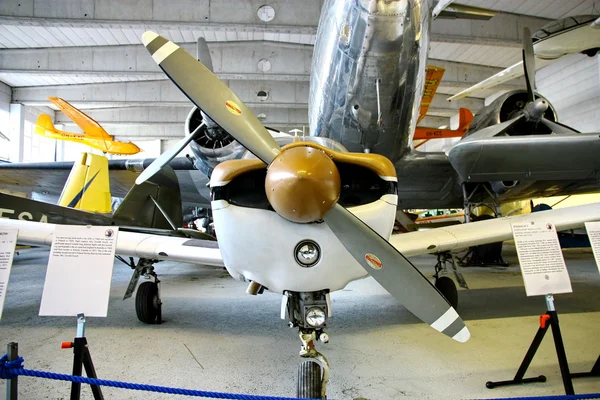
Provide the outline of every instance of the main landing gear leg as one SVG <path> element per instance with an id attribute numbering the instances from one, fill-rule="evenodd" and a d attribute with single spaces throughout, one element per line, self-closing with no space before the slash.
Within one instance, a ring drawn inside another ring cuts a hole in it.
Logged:
<path id="1" fill-rule="evenodd" d="M 300 354 L 301 357 L 306 358 L 298 367 L 298 375 L 297 398 L 303 398 L 326 399 L 326 388 L 329 378 L 330 369 L 327 359 L 315 349 L 316 334 L 316 330 L 312 329 L 300 329 L 299 336 L 302 343 Z M 321 332 L 319 339 L 324 342 L 328 341 L 327 333 Z"/>
<path id="2" fill-rule="evenodd" d="M 487 183 L 462 183 L 465 214 L 465 223 L 480 221 L 488 219 L 497 218 L 501 216 L 499 199 L 497 194 L 491 189 Z M 467 253 L 459 262 L 464 266 L 483 266 L 492 265 L 505 267 L 509 265 L 503 259 L 501 254 L 502 248 L 502 242 L 500 242 L 470 247 Z M 477 217 L 472 214 L 478 207 L 485 207 L 492 211 L 493 216 L 484 214 Z"/>
<path id="3" fill-rule="evenodd" d="M 434 280 L 434 284 L 438 291 L 443 295 L 453 308 L 457 309 L 458 303 L 458 292 L 455 283 L 448 275 L 447 263 L 451 263 L 453 272 L 456 280 L 462 288 L 468 289 L 468 286 L 460 269 L 457 261 L 455 255 L 450 252 L 442 252 L 437 254 L 437 262 L 435 266 Z"/>
<path id="4" fill-rule="evenodd" d="M 149 324 L 160 324 L 163 322 L 162 317 L 162 303 L 160 295 L 160 281 L 157 274 L 154 270 L 154 266 L 155 260 L 144 259 L 140 259 L 135 267 L 131 265 L 134 271 L 125 294 L 124 299 L 131 297 L 139 280 L 142 275 L 149 280 L 140 284 L 137 290 L 135 301 L 136 314 L 140 321 Z"/>

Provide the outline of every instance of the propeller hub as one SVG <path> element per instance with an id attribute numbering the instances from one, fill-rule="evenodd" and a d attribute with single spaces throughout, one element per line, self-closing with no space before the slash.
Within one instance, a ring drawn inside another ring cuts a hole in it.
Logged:
<path id="1" fill-rule="evenodd" d="M 268 168 L 265 184 L 265 188 L 268 200 L 276 212 L 283 217 L 293 222 L 302 223 L 309 223 L 322 219 L 325 215 L 336 203 L 340 197 L 341 182 L 339 172 L 335 164 L 327 154 L 319 149 L 308 146 L 300 146 L 286 149 L 277 155 Z"/>
<path id="2" fill-rule="evenodd" d="M 547 101 L 545 99 L 539 98 L 531 102 L 529 102 L 526 106 L 524 110 L 528 120 L 533 121 L 539 121 L 543 116 L 549 106 Z"/>

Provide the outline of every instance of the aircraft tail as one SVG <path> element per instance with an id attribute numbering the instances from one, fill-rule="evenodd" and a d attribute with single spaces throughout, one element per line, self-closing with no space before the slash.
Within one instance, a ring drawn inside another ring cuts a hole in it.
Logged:
<path id="1" fill-rule="evenodd" d="M 59 205 L 98 213 L 109 213 L 112 211 L 111 204 L 111 198 L 108 169 L 108 160 L 103 156 L 95 155 L 91 153 L 82 153 L 81 157 L 74 164 L 59 200 Z"/>
<path id="2" fill-rule="evenodd" d="M 147 181 L 140 185 L 134 185 L 130 190 L 115 212 L 113 218 L 121 224 L 171 230 L 175 230 L 183 226 L 182 206 L 180 189 L 177 177 L 173 169 L 168 166 L 166 166 L 155 175 Z"/>
<path id="3" fill-rule="evenodd" d="M 465 108 L 460 108 L 459 111 L 459 125 L 457 129 L 457 131 L 462 131 L 463 133 L 466 132 L 472 121 L 474 117 L 472 113 L 469 109 Z"/>
<path id="4" fill-rule="evenodd" d="M 49 114 L 40 114 L 36 122 L 36 126 L 35 127 L 34 132 L 39 135 L 45 136 L 46 131 L 53 133 L 60 133 L 55 127 Z"/>

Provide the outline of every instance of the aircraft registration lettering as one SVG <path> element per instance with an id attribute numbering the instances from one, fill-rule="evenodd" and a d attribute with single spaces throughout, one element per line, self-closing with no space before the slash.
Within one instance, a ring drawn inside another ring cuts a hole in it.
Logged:
<path id="1" fill-rule="evenodd" d="M 17 216 L 14 215 L 16 211 L 14 209 L 0 208 L 0 218 L 9 219 L 15 219 L 27 221 L 34 221 L 33 214 L 27 211 L 20 212 Z M 46 214 L 41 214 L 39 222 L 46 223 L 48 222 L 48 218 Z"/>
<path id="2" fill-rule="evenodd" d="M 240 108 L 235 102 L 231 101 L 227 101 L 225 104 L 228 111 L 235 115 L 241 115 L 242 112 Z"/>
<path id="3" fill-rule="evenodd" d="M 376 270 L 380 270 L 383 266 L 381 261 L 380 261 L 378 257 L 368 252 L 365 256 L 365 260 L 370 267 Z"/>

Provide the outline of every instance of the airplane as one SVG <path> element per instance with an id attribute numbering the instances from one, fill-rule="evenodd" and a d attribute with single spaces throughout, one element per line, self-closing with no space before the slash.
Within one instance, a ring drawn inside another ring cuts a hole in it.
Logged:
<path id="1" fill-rule="evenodd" d="M 459 108 L 459 119 L 458 128 L 455 130 L 439 127 L 439 128 L 416 126 L 413 138 L 413 144 L 416 149 L 432 139 L 461 137 L 466 133 L 473 118 L 473 114 L 466 108 Z M 426 72 L 425 83 L 417 124 L 421 122 L 427 114 L 430 105 L 437 91 L 437 89 L 444 75 L 445 69 L 437 66 L 427 66 Z"/>
<path id="2" fill-rule="evenodd" d="M 473 114 L 467 108 L 459 108 L 459 120 L 457 129 L 453 130 L 453 129 L 442 128 L 424 127 L 417 126 L 413 137 L 413 141 L 421 141 L 413 146 L 416 149 L 432 139 L 455 138 L 463 137 L 468 130 L 473 118 Z"/>
<path id="3" fill-rule="evenodd" d="M 581 15 L 568 17 L 551 22 L 536 31 L 533 36 L 533 46 L 536 57 L 543 61 L 540 66 L 546 66 L 551 61 L 568 54 L 583 53 L 593 58 L 600 50 L 600 17 L 596 15 Z M 519 77 L 523 75 L 523 62 L 521 61 L 500 72 L 448 98 L 449 101 L 457 100 L 464 97 L 472 95 L 482 90 L 489 89 L 500 84 Z"/>
<path id="4" fill-rule="evenodd" d="M 131 142 L 123 142 L 117 141 L 103 129 L 99 123 L 63 99 L 54 97 L 47 98 L 71 119 L 83 130 L 83 134 L 62 131 L 55 128 L 50 116 L 46 114 L 40 114 L 38 118 L 34 132 L 39 135 L 53 139 L 71 141 L 84 144 L 94 148 L 100 150 L 104 153 L 120 155 L 133 155 L 138 153 L 142 150 L 138 146 Z"/>
<path id="5" fill-rule="evenodd" d="M 297 142 L 293 137 L 274 138 L 247 108 L 209 69 L 170 41 L 148 31 L 141 40 L 165 74 L 196 104 L 186 122 L 188 135 L 159 158 L 118 166 L 137 176 L 136 183 L 142 183 L 166 166 L 210 172 L 211 203 L 218 240 L 218 249 L 185 239 L 156 237 L 127 232 L 119 236 L 118 253 L 225 266 L 234 278 L 249 281 L 248 293 L 258 294 L 265 290 L 284 294 L 283 310 L 291 325 L 300 328 L 303 355 L 316 360 L 324 360 L 314 348 L 315 340 L 329 340 L 324 331 L 330 311 L 329 292 L 341 289 L 349 282 L 369 274 L 418 317 L 459 342 L 468 339 L 468 330 L 447 299 L 402 256 L 449 250 L 511 238 L 510 222 L 525 218 L 549 218 L 562 230 L 599 218 L 598 205 L 539 213 L 534 217 L 513 217 L 398 235 L 389 240 L 397 208 L 450 208 L 463 205 L 465 184 L 480 183 L 453 166 L 451 155 L 415 152 L 411 145 L 424 83 L 430 12 L 428 1 L 371 2 L 371 9 L 364 9 L 353 2 L 329 0 L 323 6 L 313 61 L 309 114 L 312 135 Z M 494 120 L 502 108 L 497 104 L 481 112 L 477 129 L 469 140 L 487 148 L 490 138 L 501 142 L 493 147 L 504 156 L 509 147 L 510 161 L 498 166 L 519 179 L 510 190 L 525 181 L 528 193 L 591 190 L 600 186 L 593 174 L 597 168 L 591 150 L 598 134 L 564 134 L 493 137 L 507 132 L 506 125 Z M 529 91 L 516 91 L 505 97 L 512 119 L 523 122 L 526 133 L 538 133 L 540 122 L 562 132 L 554 114 L 541 118 L 544 98 L 529 99 L 535 88 L 532 84 Z M 34 222 L 5 220 L 1 226 L 19 226 L 20 241 L 51 244 L 51 224 L 38 229 Z M 531 157 L 531 147 L 540 142 L 556 155 L 568 147 L 569 151 L 577 150 L 581 162 L 575 174 L 559 157 Z M 189 143 L 196 157 L 193 161 L 174 157 Z M 301 370 L 300 381 L 307 379 L 307 371 L 321 370 L 319 364 L 314 362 Z M 501 170 L 483 180 L 487 188 L 500 177 Z M 557 179 L 548 180 L 548 171 L 564 170 Z M 152 296 L 140 298 L 151 313 Z M 27 170 L 22 164 L 2 171 Z M 518 103 L 511 96 L 526 98 Z M 388 28 L 399 34 L 390 37 Z M 521 176 L 524 167 L 529 175 Z"/>

